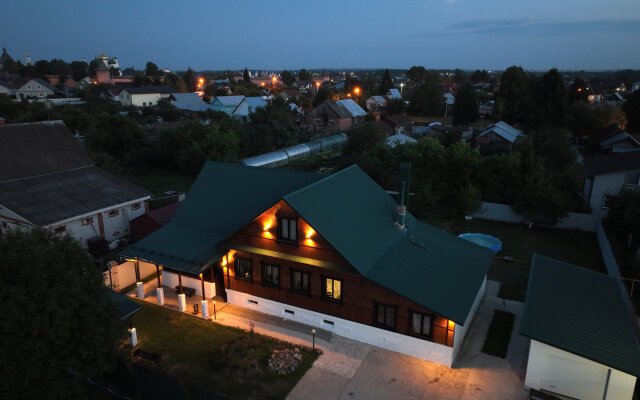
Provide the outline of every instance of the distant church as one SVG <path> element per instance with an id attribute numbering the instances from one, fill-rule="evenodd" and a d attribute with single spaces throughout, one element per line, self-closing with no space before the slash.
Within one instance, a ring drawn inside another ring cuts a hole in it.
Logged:
<path id="1" fill-rule="evenodd" d="M 112 75 L 116 77 L 121 77 L 122 73 L 116 57 L 108 58 L 103 52 L 100 57 L 96 59 L 97 65 L 95 69 L 96 77 L 96 81 L 100 83 L 110 83 Z"/>

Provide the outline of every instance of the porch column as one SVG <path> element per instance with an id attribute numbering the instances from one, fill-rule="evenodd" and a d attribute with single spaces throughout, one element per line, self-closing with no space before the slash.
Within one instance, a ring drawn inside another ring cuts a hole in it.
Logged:
<path id="1" fill-rule="evenodd" d="M 162 284 L 162 280 L 159 265 L 158 266 L 156 263 L 158 288 L 156 289 L 157 295 L 157 300 L 159 305 L 164 305 L 164 292 Z"/>
<path id="2" fill-rule="evenodd" d="M 201 273 L 200 276 L 201 281 L 202 295 L 202 300 L 204 301 L 206 300 L 205 293 L 205 284 L 203 276 L 203 273 Z"/>
<path id="3" fill-rule="evenodd" d="M 209 315 L 208 308 L 208 303 L 205 296 L 205 287 L 204 276 L 204 272 L 200 274 L 201 283 L 202 295 L 201 307 L 202 317 L 206 319 Z"/>
<path id="4" fill-rule="evenodd" d="M 178 297 L 179 309 L 181 312 L 185 312 L 187 307 L 186 306 L 186 297 L 184 293 L 182 291 L 182 284 L 181 273 L 182 272 L 178 271 L 179 281 L 179 292 Z"/>
<path id="5" fill-rule="evenodd" d="M 136 278 L 136 282 L 141 282 L 139 268 L 139 259 L 138 261 L 137 257 L 134 263 L 135 274 Z"/>

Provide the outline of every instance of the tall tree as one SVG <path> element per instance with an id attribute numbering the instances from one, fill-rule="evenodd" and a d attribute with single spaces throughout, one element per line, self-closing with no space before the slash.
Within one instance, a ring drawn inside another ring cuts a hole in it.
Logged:
<path id="1" fill-rule="evenodd" d="M 290 86 L 292 85 L 294 81 L 294 77 L 292 73 L 290 71 L 286 70 L 283 70 L 280 75 L 281 79 L 285 86 Z"/>
<path id="2" fill-rule="evenodd" d="M 153 77 L 158 76 L 159 72 L 159 70 L 158 66 L 154 63 L 150 61 L 146 63 L 145 74 L 146 76 Z"/>
<path id="3" fill-rule="evenodd" d="M 422 84 L 413 91 L 410 99 L 409 110 L 414 113 L 429 116 L 435 116 L 440 115 L 444 107 L 443 88 L 441 82 L 441 78 L 439 73 L 433 70 L 425 71 Z"/>
<path id="4" fill-rule="evenodd" d="M 529 79 L 522 68 L 518 66 L 511 66 L 503 73 L 500 83 L 500 88 L 497 94 L 499 106 L 497 106 L 502 108 L 501 113 L 501 118 L 509 124 L 513 124 L 517 122 L 521 122 L 524 118 L 531 100 L 530 87 Z"/>
<path id="5" fill-rule="evenodd" d="M 243 81 L 246 82 L 250 82 L 250 75 L 246 66 L 243 72 Z"/>
<path id="6" fill-rule="evenodd" d="M 423 84 L 427 73 L 427 72 L 423 66 L 413 66 L 408 70 L 407 75 L 407 77 L 413 86 L 417 86 Z"/>
<path id="7" fill-rule="evenodd" d="M 310 79 L 311 78 L 311 74 L 305 69 L 304 68 L 300 69 L 298 74 L 299 80 L 304 81 L 306 81 Z"/>
<path id="8" fill-rule="evenodd" d="M 562 124 L 566 105 L 566 89 L 564 81 L 557 69 L 553 68 L 544 74 L 540 83 L 537 96 L 538 98 L 537 103 L 544 111 L 547 123 L 554 126 L 558 126 Z"/>
<path id="9" fill-rule="evenodd" d="M 453 121 L 454 125 L 462 125 L 466 127 L 470 123 L 477 121 L 479 117 L 478 112 L 478 106 L 475 94 L 475 91 L 469 82 L 468 82 L 460 88 L 456 94 L 452 112 Z"/>
<path id="10" fill-rule="evenodd" d="M 453 82 L 459 85 L 461 85 L 469 81 L 469 77 L 460 69 L 456 68 L 454 72 Z"/>
<path id="11" fill-rule="evenodd" d="M 623 109 L 626 115 L 628 122 L 627 129 L 631 132 L 640 133 L 640 90 L 636 90 L 627 100 L 623 105 Z"/>
<path id="12" fill-rule="evenodd" d="M 36 229 L 30 232 L 10 231 L 0 237 L 0 281 L 2 285 L 0 296 L 3 313 L 3 322 L 0 326 L 0 357 L 9 363 L 0 376 L 0 388 L 4 399 L 62 398 L 85 398 L 83 378 L 101 374 L 112 365 L 120 325 L 101 272 L 93 263 L 91 257 L 82 246 L 68 235 L 59 236 L 51 232 Z"/>
<path id="13" fill-rule="evenodd" d="M 196 78 L 195 73 L 189 66 L 183 78 L 188 92 L 195 92 L 196 88 Z"/>
<path id="14" fill-rule="evenodd" d="M 390 89 L 394 87 L 392 79 L 388 68 L 387 68 L 382 76 L 378 90 L 379 93 L 383 95 L 389 92 Z"/>

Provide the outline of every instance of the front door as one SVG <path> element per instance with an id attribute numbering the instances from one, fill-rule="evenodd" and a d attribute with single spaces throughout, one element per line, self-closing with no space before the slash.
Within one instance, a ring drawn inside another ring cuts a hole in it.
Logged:
<path id="1" fill-rule="evenodd" d="M 217 296 L 221 296 L 226 302 L 227 298 L 225 288 L 225 278 L 222 267 L 219 265 L 215 265 L 211 267 L 213 271 L 215 287 Z"/>

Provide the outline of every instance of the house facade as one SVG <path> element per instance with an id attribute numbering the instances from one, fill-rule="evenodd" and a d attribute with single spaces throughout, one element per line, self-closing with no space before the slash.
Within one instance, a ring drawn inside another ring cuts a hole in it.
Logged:
<path id="1" fill-rule="evenodd" d="M 171 87 L 165 86 L 146 86 L 148 87 L 134 88 L 124 88 L 120 93 L 120 101 L 123 106 L 147 107 L 154 106 L 162 99 L 169 98 L 173 90 Z"/>
<path id="2" fill-rule="evenodd" d="M 207 163 L 182 205 L 170 223 L 122 252 L 126 258 L 161 266 L 163 279 L 173 283 L 179 280 L 197 290 L 202 282 L 206 292 L 225 296 L 227 302 L 331 331 L 342 336 L 445 365 L 451 366 L 484 293 L 487 272 L 494 253 L 416 220 L 402 207 L 355 165 L 331 176 L 216 163 Z M 238 196 L 210 196 L 211 190 L 222 187 Z M 405 168 L 403 189 L 408 192 L 408 173 Z M 262 196 L 249 196 L 259 191 Z"/>
<path id="3" fill-rule="evenodd" d="M 54 86 L 47 82 L 39 78 L 33 78 L 28 81 L 18 88 L 15 92 L 16 98 L 19 100 L 30 98 L 45 98 L 49 97 L 54 96 L 57 90 Z"/>
<path id="4" fill-rule="evenodd" d="M 61 120 L 43 122 L 0 125 L 0 148 L 8 150 L 0 159 L 0 233 L 13 229 L 31 229 L 35 227 L 49 229 L 59 234 L 70 234 L 87 246 L 87 239 L 101 237 L 110 242 L 130 235 L 129 221 L 145 213 L 145 203 L 150 197 L 146 191 L 96 167 L 93 162 Z"/>
<path id="5" fill-rule="evenodd" d="M 617 153 L 591 158 L 584 159 L 584 168 L 585 178 L 582 195 L 583 207 L 591 209 L 591 213 L 602 217 L 606 215 L 608 208 L 608 200 L 610 196 L 615 195 L 624 187 L 632 189 L 636 189 L 640 188 L 640 152 L 626 152 L 622 153 Z"/>
<path id="6" fill-rule="evenodd" d="M 365 122 L 365 117 L 367 114 L 356 102 L 351 99 L 343 100 L 326 100 L 312 111 L 304 116 L 302 126 L 315 130 L 342 131 L 348 130 L 357 127 L 363 126 Z"/>

